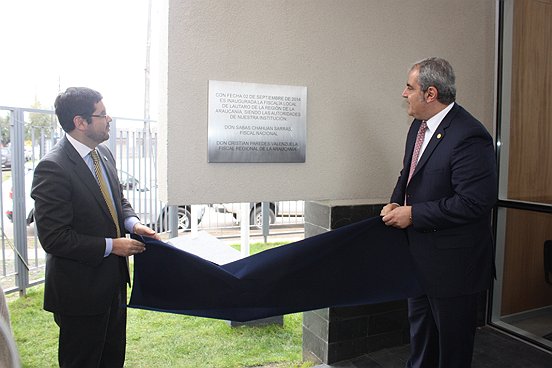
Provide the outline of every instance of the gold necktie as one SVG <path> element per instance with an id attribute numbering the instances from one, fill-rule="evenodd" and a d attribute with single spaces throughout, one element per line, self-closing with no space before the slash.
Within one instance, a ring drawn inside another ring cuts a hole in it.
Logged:
<path id="1" fill-rule="evenodd" d="M 101 169 L 100 164 L 99 156 L 96 150 L 91 150 L 90 154 L 93 160 L 96 177 L 101 191 L 108 208 L 116 227 L 117 233 L 117 237 L 121 237 L 121 234 L 115 208 L 110 196 L 108 188 Z"/>

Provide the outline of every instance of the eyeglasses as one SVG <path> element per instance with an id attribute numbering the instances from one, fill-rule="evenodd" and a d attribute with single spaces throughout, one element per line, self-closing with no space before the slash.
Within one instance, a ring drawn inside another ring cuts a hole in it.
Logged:
<path id="1" fill-rule="evenodd" d="M 108 115 L 106 114 L 92 114 L 88 116 L 92 117 L 103 118 L 107 120 Z"/>

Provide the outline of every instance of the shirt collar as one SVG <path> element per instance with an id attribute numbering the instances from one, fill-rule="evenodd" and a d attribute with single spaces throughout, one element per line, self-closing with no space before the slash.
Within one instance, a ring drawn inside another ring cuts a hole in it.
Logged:
<path id="1" fill-rule="evenodd" d="M 448 113 L 452 108 L 454 105 L 454 101 L 438 113 L 426 121 L 428 128 L 432 133 L 436 130 L 441 122 Z"/>
<path id="2" fill-rule="evenodd" d="M 84 159 L 85 156 L 89 154 L 92 150 L 87 146 L 76 139 L 69 134 L 65 134 L 68 140 L 77 151 L 82 158 Z"/>

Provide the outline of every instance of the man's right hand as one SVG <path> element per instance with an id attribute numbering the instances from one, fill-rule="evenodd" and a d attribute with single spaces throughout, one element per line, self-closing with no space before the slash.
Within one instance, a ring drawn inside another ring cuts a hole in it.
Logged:
<path id="1" fill-rule="evenodd" d="M 114 238 L 112 244 L 112 253 L 121 256 L 125 256 L 123 257 L 134 255 L 140 253 L 146 250 L 145 245 L 141 242 L 133 239 L 127 238 Z"/>
<path id="2" fill-rule="evenodd" d="M 404 229 L 412 225 L 412 206 L 400 206 L 396 203 L 392 203 L 385 206 L 382 210 L 380 214 L 385 225 L 390 226 L 401 229 Z"/>
<path id="3" fill-rule="evenodd" d="M 399 207 L 401 207 L 396 203 L 390 203 L 386 205 L 381 209 L 380 216 L 382 216 L 382 217 L 386 215 L 396 208 Z"/>

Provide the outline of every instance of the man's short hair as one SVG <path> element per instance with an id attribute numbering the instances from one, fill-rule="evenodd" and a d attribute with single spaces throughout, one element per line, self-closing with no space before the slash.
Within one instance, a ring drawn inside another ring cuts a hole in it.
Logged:
<path id="1" fill-rule="evenodd" d="M 55 108 L 55 112 L 58 118 L 59 123 L 65 132 L 70 132 L 75 128 L 73 120 L 75 116 L 79 115 L 86 119 L 90 123 L 90 116 L 94 113 L 96 104 L 103 99 L 102 95 L 98 92 L 92 89 L 85 87 L 68 87 L 65 92 L 61 92 L 57 97 L 54 104 Z"/>
<path id="2" fill-rule="evenodd" d="M 438 92 L 438 101 L 446 105 L 447 105 L 455 101 L 456 97 L 455 76 L 453 69 L 449 62 L 444 59 L 435 57 L 431 57 L 415 63 L 412 69 L 418 69 L 418 83 L 423 92 L 427 91 L 430 86 L 434 86 Z"/>

